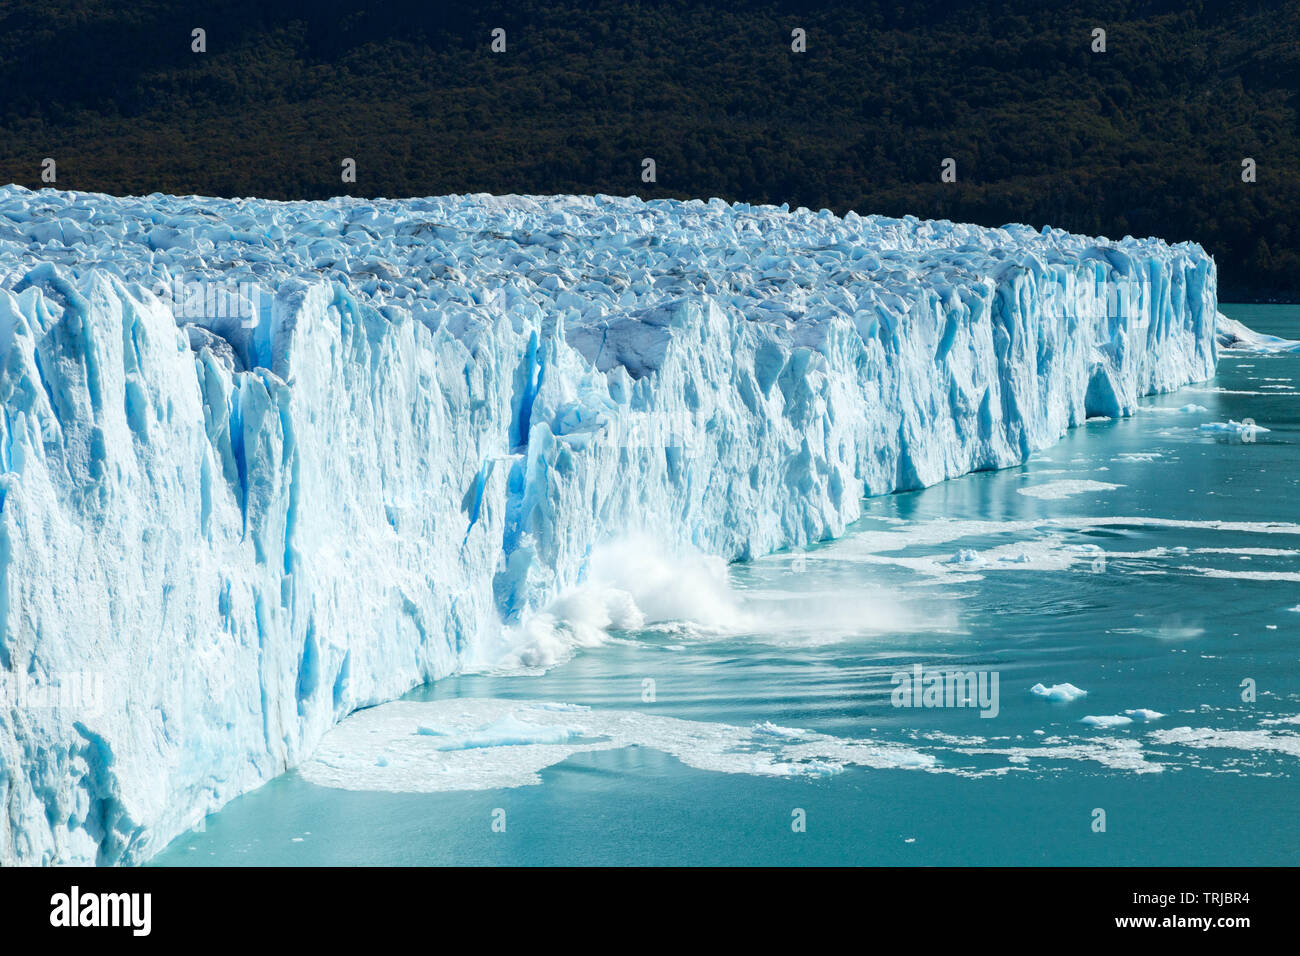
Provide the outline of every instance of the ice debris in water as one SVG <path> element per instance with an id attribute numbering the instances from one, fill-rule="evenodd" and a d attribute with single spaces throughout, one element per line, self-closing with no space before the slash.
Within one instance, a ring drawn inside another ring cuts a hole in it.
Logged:
<path id="1" fill-rule="evenodd" d="M 1231 419 L 1227 422 L 1218 422 L 1204 423 L 1199 426 L 1200 431 L 1215 433 L 1223 435 L 1229 438 L 1245 442 L 1253 440 L 1254 436 L 1261 433 L 1268 433 L 1270 429 L 1256 424 L 1252 421 L 1239 422 Z"/>
<path id="2" fill-rule="evenodd" d="M 1149 722 L 1162 718 L 1164 714 L 1148 709 L 1141 708 L 1126 710 L 1123 715 L 1087 716 L 1081 719 L 1081 723 L 1104 729 L 1128 726 L 1136 722 Z"/>
<path id="3" fill-rule="evenodd" d="M 1087 695 L 1087 691 L 1081 689 L 1070 683 L 1055 684 L 1050 687 L 1038 682 L 1031 689 L 1031 693 L 1049 700 L 1068 703 Z"/>

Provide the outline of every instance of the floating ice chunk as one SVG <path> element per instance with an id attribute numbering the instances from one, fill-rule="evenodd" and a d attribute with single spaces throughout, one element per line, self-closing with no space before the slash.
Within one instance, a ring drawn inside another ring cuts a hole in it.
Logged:
<path id="1" fill-rule="evenodd" d="M 1226 422 L 1218 422 L 1204 423 L 1198 426 L 1200 431 L 1219 434 L 1235 440 L 1246 441 L 1253 440 L 1254 436 L 1261 433 L 1267 433 L 1271 430 L 1249 421 L 1241 422 L 1230 420 Z"/>
<path id="2" fill-rule="evenodd" d="M 1096 762 L 1111 769 L 1142 774 L 1163 772 L 1163 765 L 1148 760 L 1140 741 L 1127 738 L 1092 737 L 1080 742 L 1071 742 L 1059 737 L 1045 737 L 1040 742 L 1043 746 L 962 748 L 961 752 L 977 755 L 1002 756 L 1011 764 L 1024 765 L 1043 760 L 1063 760 Z"/>
<path id="3" fill-rule="evenodd" d="M 1145 722 L 1149 722 L 1161 719 L 1164 715 L 1153 710 L 1142 708 L 1137 709 L 1125 710 L 1124 715 L 1136 721 Z"/>
<path id="4" fill-rule="evenodd" d="M 542 744 L 561 744 L 582 735 L 581 730 L 565 726 L 535 724 L 522 720 L 514 714 L 505 714 L 487 725 L 438 745 L 439 750 L 469 750 L 496 747 L 519 746 Z"/>
<path id="5" fill-rule="evenodd" d="M 1032 694 L 1049 700 L 1063 702 L 1071 702 L 1087 695 L 1087 691 L 1081 689 L 1070 683 L 1055 684 L 1050 687 L 1038 682 L 1030 689 Z"/>
<path id="6" fill-rule="evenodd" d="M 1160 744 L 1179 744 L 1196 748 L 1234 749 L 1257 752 L 1274 752 L 1300 758 L 1300 734 L 1271 730 L 1222 730 L 1210 728 L 1182 727 L 1150 731 L 1150 739 Z"/>
<path id="7" fill-rule="evenodd" d="M 1293 341 L 1251 330 L 1241 322 L 1231 319 L 1221 313 L 1217 315 L 1216 336 L 1220 348 L 1265 353 L 1300 350 L 1300 341 Z"/>
<path id="8" fill-rule="evenodd" d="M 1113 490 L 1123 487 L 1122 485 L 1084 479 L 1063 479 L 1039 485 L 1017 488 L 1017 493 L 1026 496 L 1046 500 L 1057 500 L 1080 494 Z"/>
<path id="9" fill-rule="evenodd" d="M 844 768 L 842 764 L 819 760 L 811 760 L 806 762 L 802 765 L 804 773 L 811 775 L 831 775 L 843 772 Z"/>
<path id="10" fill-rule="evenodd" d="M 1292 716 L 1259 720 L 1259 723 L 1263 726 L 1292 725 L 1300 725 L 1300 714 Z"/>
<path id="11" fill-rule="evenodd" d="M 492 789 L 540 783 L 539 772 L 576 754 L 640 746 L 662 751 L 697 769 L 764 776 L 797 777 L 831 775 L 850 765 L 878 769 L 936 770 L 935 757 L 899 743 L 837 737 L 765 724 L 753 729 L 618 710 L 571 711 L 554 705 L 495 699 L 447 699 L 427 702 L 398 701 L 363 710 L 343 721 L 325 736 L 316 754 L 299 768 L 303 777 L 314 784 L 352 790 L 419 792 Z M 448 728 L 451 742 L 432 745 L 413 731 L 429 725 Z"/>
<path id="12" fill-rule="evenodd" d="M 1162 457 L 1161 452 L 1128 452 L 1121 453 L 1111 461 L 1117 461 L 1139 463 L 1150 463 Z"/>
<path id="13" fill-rule="evenodd" d="M 757 735 L 784 738 L 799 738 L 807 735 L 808 731 L 796 728 L 790 728 L 777 725 L 768 720 L 755 726 L 754 730 Z"/>
<path id="14" fill-rule="evenodd" d="M 1131 725 L 1134 721 L 1133 717 L 1121 715 L 1108 715 L 1100 716 L 1090 715 L 1082 718 L 1080 722 L 1087 725 L 1105 729 L 1117 728 Z"/>
<path id="15" fill-rule="evenodd" d="M 590 706 L 569 703 L 549 702 L 541 702 L 537 703 L 532 703 L 528 706 L 537 709 L 560 712 L 588 712 L 591 710 Z"/>

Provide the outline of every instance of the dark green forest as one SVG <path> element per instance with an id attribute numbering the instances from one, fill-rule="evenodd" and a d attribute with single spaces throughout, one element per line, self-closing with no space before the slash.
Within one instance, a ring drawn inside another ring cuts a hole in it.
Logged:
<path id="1" fill-rule="evenodd" d="M 292 199 L 346 194 L 395 197 L 459 192 L 569 192 L 735 200 L 1002 224 L 1017 221 L 1118 238 L 1127 234 L 1199 241 L 1219 262 L 1221 299 L 1300 299 L 1300 2 L 861 2 L 849 5 L 767 2 L 488 2 L 464 5 L 408 2 L 278 4 L 243 0 L 173 5 L 149 0 L 49 0 L 0 5 L 0 181 L 40 187 L 42 159 L 56 159 L 59 188 L 125 193 L 195 193 Z M 957 160 L 957 183 L 940 182 L 942 158 Z M 357 183 L 340 182 L 342 158 L 356 159 Z M 656 159 L 657 183 L 641 182 L 642 158 Z M 191 52 L 191 30 L 206 30 L 207 52 Z M 506 30 L 506 53 L 489 50 L 494 27 Z M 807 52 L 791 52 L 791 30 L 806 30 Z M 1106 30 L 1106 53 L 1092 52 L 1093 28 Z M 1257 163 L 1257 182 L 1242 182 L 1242 159 Z"/>

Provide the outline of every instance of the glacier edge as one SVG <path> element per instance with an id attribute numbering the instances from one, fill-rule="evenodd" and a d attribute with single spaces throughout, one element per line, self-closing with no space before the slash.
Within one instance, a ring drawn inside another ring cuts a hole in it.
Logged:
<path id="1" fill-rule="evenodd" d="M 1217 359 L 1215 264 L 1199 247 L 1130 239 L 1112 242 L 1011 226 L 1001 229 L 735 205 L 586 197 L 456 197 L 386 202 L 272 203 L 168 197 L 118 198 L 0 188 L 0 670 L 9 692 L 0 709 L 0 863 L 140 863 L 224 803 L 302 761 L 328 728 L 351 712 L 483 660 L 583 575 L 593 547 L 630 531 L 651 536 L 669 552 L 695 550 L 734 561 L 837 536 L 861 514 L 862 498 L 1019 463 L 1089 417 L 1132 415 L 1140 397 L 1212 377 Z M 268 292 L 248 319 L 187 314 L 153 285 L 181 274 L 211 282 L 246 276 Z M 99 706 L 41 706 L 34 688 L 88 673 L 105 681 Z M 59 235 L 36 204 L 55 205 Z"/>

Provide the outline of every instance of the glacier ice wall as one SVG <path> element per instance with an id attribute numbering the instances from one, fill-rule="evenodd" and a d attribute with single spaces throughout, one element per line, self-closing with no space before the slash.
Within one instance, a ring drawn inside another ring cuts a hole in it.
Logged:
<path id="1" fill-rule="evenodd" d="M 1211 377 L 1215 366 L 1216 269 L 1198 245 L 1089 239 L 1062 233 L 737 205 L 598 197 L 471 197 L 299 203 L 156 196 L 131 198 L 0 188 L 0 691 L 0 863 L 140 862 L 223 803 L 303 760 L 327 728 L 352 711 L 505 652 L 528 657 L 529 620 L 585 576 L 594 547 L 630 532 L 649 536 L 670 553 L 701 552 L 732 560 L 833 537 L 860 514 L 861 498 L 1021 461 L 1091 415 L 1130 415 L 1139 396 Z"/>

